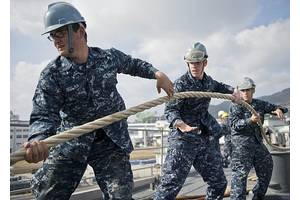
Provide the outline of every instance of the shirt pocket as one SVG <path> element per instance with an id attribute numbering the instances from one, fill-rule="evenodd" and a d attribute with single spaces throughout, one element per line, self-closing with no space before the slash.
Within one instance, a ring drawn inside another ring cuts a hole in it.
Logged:
<path id="1" fill-rule="evenodd" d="M 87 82 L 79 82 L 72 85 L 66 87 L 65 90 L 65 100 L 67 104 L 75 104 L 84 102 L 88 100 L 88 86 Z"/>
<path id="2" fill-rule="evenodd" d="M 114 73 L 106 73 L 100 76 L 93 76 L 90 82 L 93 93 L 96 97 L 110 97 L 111 93 L 116 90 L 116 86 L 117 82 L 116 75 L 115 77 Z"/>

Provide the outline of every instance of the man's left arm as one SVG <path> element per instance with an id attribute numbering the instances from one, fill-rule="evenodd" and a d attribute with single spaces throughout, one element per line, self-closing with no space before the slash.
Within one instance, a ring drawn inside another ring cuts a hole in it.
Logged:
<path id="1" fill-rule="evenodd" d="M 218 81 L 214 80 L 213 84 L 215 85 L 215 92 L 223 93 L 227 94 L 231 94 L 234 93 L 234 87 L 231 86 Z"/>
<path id="2" fill-rule="evenodd" d="M 141 60 L 137 58 L 132 58 L 131 56 L 127 55 L 122 52 L 115 49 L 111 49 L 114 53 L 115 54 L 117 59 L 118 73 L 122 73 L 127 74 L 134 76 L 138 76 L 144 78 L 152 79 L 156 79 L 157 81 L 157 85 L 156 85 L 158 93 L 160 93 L 162 88 L 168 95 L 169 96 L 173 96 L 174 90 L 172 81 L 162 72 L 158 70 L 149 63 L 145 61 Z"/>
<path id="3" fill-rule="evenodd" d="M 288 109 L 282 106 L 273 104 L 266 102 L 265 101 L 263 106 L 265 110 L 265 113 L 268 113 L 276 115 L 279 119 L 283 119 L 284 115 L 284 113 L 288 112 Z"/>
<path id="4" fill-rule="evenodd" d="M 239 91 L 233 87 L 229 85 L 225 84 L 221 82 L 218 82 L 214 80 L 214 83 L 216 87 L 214 88 L 216 89 L 215 92 L 218 92 L 226 94 L 232 94 L 234 99 L 231 101 L 237 103 L 241 100 L 239 99 L 241 99 Z"/>

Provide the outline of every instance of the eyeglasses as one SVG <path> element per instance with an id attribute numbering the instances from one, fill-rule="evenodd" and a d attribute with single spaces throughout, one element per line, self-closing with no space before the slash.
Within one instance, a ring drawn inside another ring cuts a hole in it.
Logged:
<path id="1" fill-rule="evenodd" d="M 49 41 L 54 41 L 55 39 L 59 39 L 64 38 L 65 35 L 67 31 L 67 28 L 63 28 L 59 29 L 53 32 L 50 32 L 50 35 L 47 37 Z"/>

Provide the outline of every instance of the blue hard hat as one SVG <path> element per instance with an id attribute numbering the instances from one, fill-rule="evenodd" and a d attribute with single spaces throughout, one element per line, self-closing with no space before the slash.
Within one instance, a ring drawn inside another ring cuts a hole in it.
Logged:
<path id="1" fill-rule="evenodd" d="M 67 25 L 76 23 L 85 22 L 85 20 L 81 15 L 79 11 L 72 5 L 70 3 L 62 2 L 56 2 L 48 5 L 48 9 L 44 16 L 44 22 L 45 30 L 42 34 L 42 35 Z"/>

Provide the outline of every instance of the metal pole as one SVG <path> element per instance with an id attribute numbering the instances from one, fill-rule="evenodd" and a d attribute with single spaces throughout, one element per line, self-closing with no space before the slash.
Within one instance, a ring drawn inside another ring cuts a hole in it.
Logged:
<path id="1" fill-rule="evenodd" d="M 153 174 L 153 166 L 151 166 L 150 171 L 151 169 L 151 174 L 150 174 L 152 178 Z"/>
<path id="2" fill-rule="evenodd" d="M 143 137 L 144 141 L 144 147 L 147 147 L 147 142 L 148 144 L 147 140 L 148 134 L 147 135 L 147 130 L 146 127 L 144 131 L 143 132 L 144 139 Z"/>
<path id="3" fill-rule="evenodd" d="M 161 148 L 160 152 L 161 156 L 161 162 L 160 171 L 160 175 L 162 175 L 162 171 L 163 161 L 164 149 L 163 138 L 164 128 L 161 128 Z"/>

